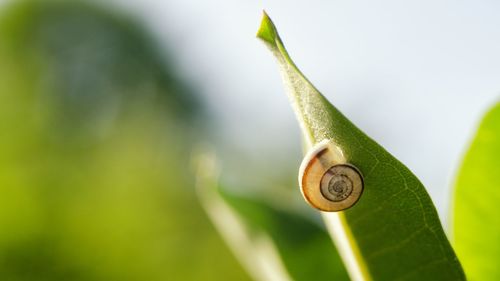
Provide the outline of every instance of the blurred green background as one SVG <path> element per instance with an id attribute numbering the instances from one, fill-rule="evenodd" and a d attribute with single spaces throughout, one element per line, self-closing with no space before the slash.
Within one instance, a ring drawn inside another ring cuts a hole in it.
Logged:
<path id="1" fill-rule="evenodd" d="M 158 45 L 148 32 L 132 20 L 108 9 L 74 1 L 15 1 L 1 9 L 0 20 L 0 280 L 244 280 L 248 278 L 214 230 L 196 200 L 190 168 L 191 150 L 194 143 L 203 137 L 204 128 L 199 124 L 207 115 L 190 84 L 179 78 L 165 51 L 156 49 Z"/>

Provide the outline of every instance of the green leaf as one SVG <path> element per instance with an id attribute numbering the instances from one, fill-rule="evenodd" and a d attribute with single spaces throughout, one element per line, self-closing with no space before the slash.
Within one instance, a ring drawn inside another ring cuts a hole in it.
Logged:
<path id="1" fill-rule="evenodd" d="M 414 175 L 406 167 L 349 121 L 342 113 L 329 103 L 298 69 L 289 57 L 275 28 L 268 16 L 264 14 L 261 27 L 257 35 L 270 49 L 277 59 L 290 100 L 304 135 L 306 146 L 310 148 L 324 140 L 332 140 L 344 156 L 345 161 L 356 166 L 364 176 L 365 190 L 359 201 L 351 208 L 345 211 L 333 213 L 322 213 L 352 279 L 359 280 L 465 280 L 464 273 L 445 235 L 434 206 L 424 187 Z"/>
<path id="2" fill-rule="evenodd" d="M 453 243 L 467 275 L 470 280 L 500 280 L 500 268 L 498 262 L 500 258 L 500 179 L 498 175 L 500 168 L 500 103 L 497 103 L 485 116 L 470 147 L 464 159 L 456 180 L 453 213 Z"/>
<path id="3" fill-rule="evenodd" d="M 200 198 L 210 218 L 240 261 L 251 275 L 257 280 L 302 280 L 306 281 L 313 280 L 317 281 L 326 280 L 349 280 L 347 273 L 337 252 L 327 232 L 321 225 L 306 217 L 299 216 L 291 210 L 279 208 L 258 198 L 233 194 L 226 189 L 221 188 L 214 176 L 213 160 L 209 157 L 199 163 L 198 182 Z"/>

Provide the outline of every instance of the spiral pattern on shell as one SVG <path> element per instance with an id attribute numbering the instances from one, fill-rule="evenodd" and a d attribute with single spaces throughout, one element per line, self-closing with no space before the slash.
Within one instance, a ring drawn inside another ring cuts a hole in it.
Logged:
<path id="1" fill-rule="evenodd" d="M 361 173 L 356 167 L 346 162 L 342 153 L 332 141 L 324 141 L 315 146 L 306 156 L 302 163 L 299 175 L 299 182 L 301 187 L 301 191 L 306 201 L 313 207 L 323 211 L 327 211 L 331 212 L 344 210 L 353 206 L 359 199 L 363 191 L 364 183 Z"/>

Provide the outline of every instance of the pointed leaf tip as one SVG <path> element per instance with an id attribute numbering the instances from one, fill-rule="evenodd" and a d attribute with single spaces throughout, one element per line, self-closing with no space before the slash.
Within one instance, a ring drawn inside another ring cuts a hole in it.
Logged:
<path id="1" fill-rule="evenodd" d="M 270 18 L 264 10 L 260 26 L 256 36 L 260 39 L 267 43 L 274 45 L 276 45 L 275 39 L 276 40 L 278 36 L 278 35 L 274 24 Z"/>
<path id="2" fill-rule="evenodd" d="M 345 161 L 354 165 L 364 174 L 363 180 L 365 187 L 362 197 L 350 210 L 334 213 L 322 213 L 333 238 L 338 246 L 352 280 L 422 280 L 422 276 L 431 276 L 433 280 L 466 280 L 460 264 L 442 228 L 437 212 L 425 188 L 411 171 L 374 141 L 366 135 L 349 120 L 322 95 L 298 69 L 288 54 L 271 20 L 265 13 L 257 36 L 265 42 L 277 60 L 288 95 L 309 149 L 325 140 L 331 141 L 340 151 Z M 395 266 L 394 261 L 401 261 Z"/>

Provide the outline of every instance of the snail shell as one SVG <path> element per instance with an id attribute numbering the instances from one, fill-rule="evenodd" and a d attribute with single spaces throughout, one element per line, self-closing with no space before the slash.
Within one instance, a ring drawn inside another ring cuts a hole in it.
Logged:
<path id="1" fill-rule="evenodd" d="M 347 163 L 342 153 L 332 141 L 323 141 L 317 145 L 307 154 L 302 162 L 299 174 L 299 182 L 302 194 L 307 202 L 313 207 L 322 211 L 334 212 L 344 210 L 353 206 L 359 199 L 363 191 L 364 185 L 363 178 L 360 171 L 354 166 Z"/>

